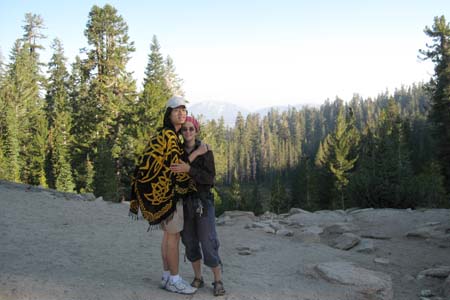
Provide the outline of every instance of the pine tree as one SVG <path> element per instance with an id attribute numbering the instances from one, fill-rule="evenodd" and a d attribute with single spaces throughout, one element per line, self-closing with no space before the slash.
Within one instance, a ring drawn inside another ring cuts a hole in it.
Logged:
<path id="1" fill-rule="evenodd" d="M 118 185 L 115 168 L 115 162 L 112 157 L 112 153 L 111 152 L 112 148 L 106 139 L 99 141 L 98 143 L 96 159 L 94 164 L 94 168 L 96 171 L 93 178 L 94 184 L 94 194 L 102 196 L 104 200 L 111 201 L 116 201 L 120 200 L 118 193 Z"/>
<path id="2" fill-rule="evenodd" d="M 6 103 L 3 92 L 4 78 L 3 57 L 0 51 L 0 179 L 5 179 L 6 175 L 6 159 L 4 153 L 4 146 L 3 133 L 6 127 L 5 121 Z"/>
<path id="3" fill-rule="evenodd" d="M 288 197 L 286 191 L 286 189 L 279 175 L 277 175 L 272 185 L 271 192 L 270 203 L 270 207 L 271 211 L 277 214 L 279 214 L 287 211 L 288 209 Z"/>
<path id="4" fill-rule="evenodd" d="M 136 148 L 136 153 L 140 153 L 149 137 L 155 133 L 157 127 L 161 126 L 164 113 L 165 105 L 166 101 L 172 96 L 176 89 L 176 79 L 172 78 L 175 76 L 174 70 L 166 70 L 166 64 L 160 51 L 161 48 L 156 36 L 153 36 L 151 45 L 150 46 L 150 52 L 144 78 L 143 90 L 139 98 L 138 109 L 137 113 L 139 120 L 138 137 L 138 141 L 140 141 L 140 147 Z M 168 66 L 172 68 L 172 64 Z"/>
<path id="5" fill-rule="evenodd" d="M 251 210 L 253 211 L 255 215 L 259 215 L 263 213 L 263 208 L 262 201 L 263 201 L 260 189 L 258 185 L 258 181 L 253 184 L 252 196 L 252 200 L 250 205 Z"/>
<path id="6" fill-rule="evenodd" d="M 5 126 L 2 134 L 4 142 L 4 153 L 10 172 L 8 180 L 21 181 L 26 183 L 45 186 L 45 150 L 47 129 L 45 125 L 45 115 L 43 111 L 43 100 L 40 94 L 40 88 L 45 85 L 45 80 L 40 71 L 41 65 L 38 50 L 44 48 L 39 43 L 40 39 L 44 37 L 40 32 L 43 27 L 43 22 L 40 16 L 26 13 L 23 39 L 18 39 L 11 52 L 10 62 L 5 71 L 5 82 L 2 87 L 2 96 L 4 100 L 6 110 L 4 114 Z"/>
<path id="7" fill-rule="evenodd" d="M 357 148 L 359 141 L 359 134 L 354 124 L 353 117 L 351 114 L 348 121 L 345 115 L 344 107 L 340 105 L 333 133 L 328 135 L 324 141 L 324 144 L 329 152 L 324 156 L 329 168 L 335 178 L 335 184 L 340 196 L 340 201 L 339 206 L 345 210 L 344 189 L 348 184 L 348 172 L 353 169 L 358 157 L 355 150 Z M 338 204 L 334 203 L 333 207 L 337 208 Z"/>
<path id="8" fill-rule="evenodd" d="M 173 60 L 170 56 L 166 57 L 164 71 L 165 69 L 165 76 L 167 84 L 169 90 L 172 95 L 177 95 L 184 96 L 184 92 L 182 88 L 183 80 L 177 75 L 176 70 Z"/>
<path id="9" fill-rule="evenodd" d="M 71 144 L 70 151 L 71 155 L 70 159 L 73 171 L 76 192 L 93 192 L 92 181 L 90 184 L 86 181 L 88 177 L 88 165 L 92 166 L 92 162 L 89 161 L 89 157 L 94 157 L 94 153 L 92 145 L 96 127 L 95 120 L 96 109 L 94 99 L 89 98 L 88 93 L 89 93 L 88 78 L 89 74 L 79 56 L 76 56 L 71 68 L 71 73 L 69 79 L 69 86 L 68 88 L 72 114 L 72 125 L 70 133 L 73 140 Z"/>
<path id="10" fill-rule="evenodd" d="M 444 186 L 444 178 L 440 169 L 440 165 L 434 161 L 432 161 L 423 169 L 425 170 L 414 178 L 414 181 L 412 186 L 413 192 L 417 201 L 416 205 L 427 208 L 434 207 L 443 208 L 441 207 L 450 208 L 450 201 L 446 197 L 446 192 Z"/>
<path id="11" fill-rule="evenodd" d="M 242 196 L 241 191 L 241 187 L 236 172 L 235 172 L 232 177 L 231 186 L 230 185 L 231 207 L 229 208 L 239 210 L 243 210 L 245 206 L 244 198 Z"/>
<path id="12" fill-rule="evenodd" d="M 398 105 L 393 98 L 390 98 L 385 109 L 381 113 L 378 127 L 373 131 L 368 129 L 362 141 L 360 162 L 356 171 L 351 178 L 350 193 L 356 205 L 375 207 L 391 207 L 400 208 L 415 207 L 419 201 L 417 199 L 418 195 L 413 192 L 414 180 L 410 158 L 410 152 L 406 143 L 407 127 L 401 118 Z"/>
<path id="13" fill-rule="evenodd" d="M 380 194 L 383 198 L 383 206 L 403 208 L 414 207 L 413 195 L 411 192 L 411 184 L 413 180 L 413 176 L 409 150 L 406 141 L 406 131 L 405 122 L 401 118 L 398 105 L 393 98 L 389 98 L 387 107 L 382 111 L 378 133 L 379 140 L 377 146 L 377 155 L 376 162 L 378 166 L 376 169 L 381 173 L 377 176 L 383 180 Z"/>
<path id="14" fill-rule="evenodd" d="M 19 152 L 20 148 L 18 127 L 19 129 L 19 122 L 17 116 L 16 103 L 13 101 L 14 97 L 13 91 L 14 91 L 12 83 L 9 81 L 11 78 L 9 73 L 2 82 L 0 88 L 0 138 L 2 142 L 3 169 L 4 171 L 2 178 L 8 180 L 18 182 L 20 181 L 20 171 Z"/>
<path id="15" fill-rule="evenodd" d="M 47 178 L 50 187 L 60 190 L 70 192 L 74 190 L 74 184 L 70 162 L 69 149 L 72 139 L 70 134 L 71 126 L 71 107 L 69 102 L 68 87 L 68 81 L 69 75 L 65 66 L 66 60 L 61 42 L 57 39 L 55 39 L 52 46 L 54 53 L 49 63 L 49 75 L 45 108 L 47 115 L 49 135 L 48 163 L 49 162 Z"/>
<path id="16" fill-rule="evenodd" d="M 426 27 L 424 31 L 426 35 L 433 39 L 433 45 L 427 45 L 427 50 L 420 51 L 424 59 L 430 59 L 435 65 L 435 73 L 429 85 L 432 93 L 432 106 L 430 118 L 434 126 L 434 132 L 438 147 L 438 155 L 442 166 L 447 192 L 450 192 L 450 23 L 447 22 L 444 16 L 439 17 L 435 17 L 432 28 Z"/>
<path id="17" fill-rule="evenodd" d="M 121 155 L 122 143 L 126 141 L 125 134 L 125 126 L 131 113 L 131 109 L 135 99 L 135 83 L 131 75 L 125 68 L 130 58 L 129 54 L 135 50 L 133 42 L 129 42 L 128 26 L 121 16 L 117 14 L 117 10 L 107 3 L 103 8 L 94 5 L 89 14 L 89 18 L 85 32 L 90 48 L 85 50 L 88 57 L 83 66 L 90 75 L 90 82 L 88 94 L 90 117 L 93 117 L 93 121 L 96 126 L 91 144 L 95 156 L 94 160 L 95 172 L 94 191 L 111 191 L 110 195 L 114 195 L 114 198 L 104 196 L 109 200 L 118 201 L 120 197 L 118 193 L 120 178 L 130 176 L 120 167 L 124 165 Z M 111 164 L 116 171 L 110 172 Z M 99 174 L 108 174 L 108 176 L 99 176 Z"/>
<path id="18" fill-rule="evenodd" d="M 315 202 L 315 206 L 320 209 L 332 209 L 336 197 L 334 187 L 335 183 L 335 179 L 328 166 L 329 162 L 329 157 L 331 157 L 331 152 L 328 143 L 324 143 L 320 142 L 315 158 L 314 165 L 315 167 L 312 173 L 312 186 L 314 187 L 311 192 L 314 193 Z"/>

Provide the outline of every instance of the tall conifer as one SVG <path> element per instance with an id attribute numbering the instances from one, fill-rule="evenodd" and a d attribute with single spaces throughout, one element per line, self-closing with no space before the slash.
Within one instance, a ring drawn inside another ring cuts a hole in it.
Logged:
<path id="1" fill-rule="evenodd" d="M 433 26 L 431 28 L 427 26 L 424 31 L 433 40 L 433 44 L 427 45 L 427 49 L 419 51 L 424 57 L 424 59 L 430 59 L 435 65 L 435 73 L 429 85 L 432 93 L 432 107 L 430 117 L 434 125 L 434 131 L 438 146 L 438 154 L 442 167 L 445 180 L 446 189 L 450 194 L 450 23 L 447 22 L 444 16 L 439 17 L 435 17 Z"/>
<path id="2" fill-rule="evenodd" d="M 54 52 L 49 63 L 49 77 L 48 82 L 45 108 L 47 115 L 49 134 L 49 139 L 48 160 L 49 165 L 47 179 L 50 187 L 69 192 L 74 190 L 74 184 L 70 162 L 69 150 L 72 142 L 72 138 L 70 133 L 72 124 L 71 107 L 69 102 L 68 87 L 68 83 L 69 75 L 66 68 L 66 60 L 61 42 L 56 38 L 51 46 Z"/>

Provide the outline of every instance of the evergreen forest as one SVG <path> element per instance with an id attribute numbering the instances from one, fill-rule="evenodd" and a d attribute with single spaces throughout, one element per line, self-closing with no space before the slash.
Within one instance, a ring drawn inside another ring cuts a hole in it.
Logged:
<path id="1" fill-rule="evenodd" d="M 363 98 L 356 94 L 350 99 L 325 99 L 320 107 L 291 108 L 284 111 L 273 109 L 266 114 L 237 115 L 234 126 L 226 126 L 223 119 L 202 122 L 201 138 L 214 149 L 217 174 L 214 190 L 218 215 L 225 210 L 248 210 L 260 214 L 266 211 L 285 213 L 294 207 L 312 211 L 358 207 L 395 208 L 450 207 L 450 24 L 442 15 L 430 20 L 431 26 L 424 25 L 424 34 L 429 37 L 430 43 L 417 50 L 420 59 L 433 61 L 434 73 L 430 80 L 379 93 L 375 98 Z M 156 35 L 149 42 L 149 53 L 142 86 L 138 87 L 126 66 L 136 49 L 129 36 L 127 23 L 112 5 L 94 6 L 89 10 L 84 31 L 86 41 L 70 66 L 60 39 L 52 41 L 50 61 L 41 61 L 46 24 L 40 15 L 29 13 L 24 16 L 23 35 L 12 45 L 3 45 L 10 49 L 9 58 L 0 57 L 0 179 L 51 188 L 66 192 L 91 193 L 113 202 L 126 201 L 130 192 L 130 178 L 137 160 L 148 140 L 161 125 L 166 100 L 174 94 L 183 95 L 182 79 L 176 72 L 175 63 L 170 56 L 163 55 Z"/>

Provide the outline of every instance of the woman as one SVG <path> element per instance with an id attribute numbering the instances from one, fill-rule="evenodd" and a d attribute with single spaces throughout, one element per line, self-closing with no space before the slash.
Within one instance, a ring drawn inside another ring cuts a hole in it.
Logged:
<path id="1" fill-rule="evenodd" d="M 137 217 L 140 210 L 144 218 L 148 221 L 150 226 L 160 225 L 164 231 L 161 248 L 164 271 L 161 286 L 169 291 L 184 294 L 193 294 L 197 290 L 179 276 L 179 248 L 180 232 L 183 228 L 183 208 L 182 199 L 187 195 L 189 190 L 195 188 L 191 178 L 185 173 L 174 174 L 170 169 L 170 165 L 179 161 L 184 155 L 178 133 L 186 118 L 186 101 L 183 97 L 174 96 L 168 100 L 162 128 L 158 129 L 157 134 L 151 139 L 137 165 L 132 183 L 132 189 L 130 207 L 130 213 Z"/>
<path id="2" fill-rule="evenodd" d="M 214 296 L 225 295 L 225 290 L 222 282 L 221 273 L 221 261 L 218 253 L 219 243 L 217 236 L 215 225 L 215 218 L 214 199 L 211 190 L 214 183 L 215 171 L 214 155 L 207 145 L 203 144 L 197 138 L 199 131 L 199 123 L 195 118 L 188 116 L 181 129 L 184 140 L 184 150 L 189 155 L 189 164 L 182 162 L 172 164 L 171 170 L 178 174 L 187 173 L 193 178 L 196 187 L 196 191 L 191 191 L 184 203 L 184 225 L 182 233 L 182 241 L 186 249 L 186 255 L 189 261 L 191 261 L 195 277 L 191 285 L 195 288 L 200 288 L 204 286 L 201 267 L 202 253 L 203 255 L 203 261 L 206 266 L 210 267 L 214 275 Z M 203 147 L 208 151 L 203 154 L 204 150 Z"/>

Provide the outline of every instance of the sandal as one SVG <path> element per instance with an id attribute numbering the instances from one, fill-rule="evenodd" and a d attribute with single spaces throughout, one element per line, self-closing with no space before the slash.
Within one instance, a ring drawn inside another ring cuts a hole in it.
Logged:
<path id="1" fill-rule="evenodd" d="M 223 283 L 222 281 L 216 281 L 211 284 L 214 286 L 214 296 L 221 296 L 225 294 L 226 292 L 224 288 Z"/>
<path id="2" fill-rule="evenodd" d="M 200 279 L 196 278 L 194 278 L 193 282 L 192 280 L 191 286 L 198 289 L 198 288 L 202 288 L 204 285 L 204 281 L 202 276 Z"/>

